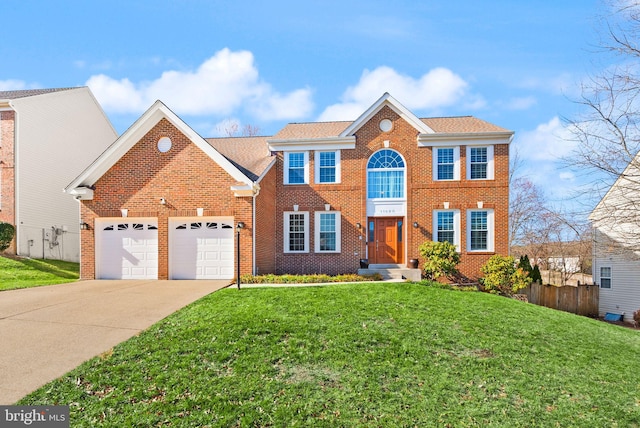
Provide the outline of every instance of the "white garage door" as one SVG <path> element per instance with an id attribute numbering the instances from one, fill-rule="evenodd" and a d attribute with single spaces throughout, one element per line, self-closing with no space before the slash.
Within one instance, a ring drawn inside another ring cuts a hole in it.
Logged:
<path id="1" fill-rule="evenodd" d="M 156 218 L 114 218 L 106 219 L 96 219 L 96 278 L 101 279 L 157 279 L 158 263 L 158 223 Z"/>
<path id="2" fill-rule="evenodd" d="M 170 279 L 232 279 L 234 275 L 234 231 L 232 218 L 199 217 L 195 218 L 179 218 L 169 219 L 170 267 Z"/>

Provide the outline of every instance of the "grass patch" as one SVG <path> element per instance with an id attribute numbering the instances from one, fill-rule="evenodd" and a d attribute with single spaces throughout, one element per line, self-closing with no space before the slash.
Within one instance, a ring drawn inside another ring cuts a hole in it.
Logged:
<path id="1" fill-rule="evenodd" d="M 94 359 L 21 400 L 20 404 L 70 404 L 72 427 L 155 426 L 188 427 L 239 426 L 490 426 L 529 427 L 534 426 L 637 427 L 640 420 L 640 339 L 639 332 L 485 293 L 466 293 L 408 283 L 374 283 L 323 287 L 226 289 L 206 297 L 162 321 L 135 338 Z"/>
<path id="2" fill-rule="evenodd" d="M 7 290 L 70 282 L 76 281 L 79 277 L 79 264 L 71 262 L 56 260 L 46 260 L 22 258 L 16 258 L 0 257 L 0 290 Z"/>
<path id="3" fill-rule="evenodd" d="M 357 282 L 382 281 L 382 276 L 378 273 L 367 275 L 350 274 L 332 275 L 321 274 L 299 275 L 292 274 L 278 275 L 273 274 L 255 275 L 241 275 L 241 283 L 250 284 L 303 284 L 324 283 L 347 282 Z"/>

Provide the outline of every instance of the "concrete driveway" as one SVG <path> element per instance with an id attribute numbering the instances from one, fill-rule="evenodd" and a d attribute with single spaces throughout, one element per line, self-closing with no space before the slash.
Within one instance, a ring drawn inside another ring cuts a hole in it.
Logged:
<path id="1" fill-rule="evenodd" d="M 110 349 L 117 344 L 128 339 L 179 309 L 204 296 L 227 286 L 229 280 L 161 281 L 127 281 L 95 280 L 49 286 L 0 292 L 0 405 L 13 404 L 22 397 L 48 382 L 61 376 L 85 361 Z"/>

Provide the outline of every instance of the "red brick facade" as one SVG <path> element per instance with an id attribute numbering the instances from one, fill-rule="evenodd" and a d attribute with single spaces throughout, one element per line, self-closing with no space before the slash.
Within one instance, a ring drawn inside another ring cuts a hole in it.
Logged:
<path id="1" fill-rule="evenodd" d="M 15 111 L 0 111 L 0 210 L 0 222 L 5 222 L 15 225 L 15 161 L 14 151 L 15 131 Z M 15 254 L 15 239 L 11 247 L 5 251 L 9 253 Z"/>
<path id="2" fill-rule="evenodd" d="M 448 201 L 449 209 L 460 210 L 460 224 L 462 229 L 460 270 L 465 276 L 476 277 L 480 276 L 480 268 L 492 254 L 508 254 L 508 144 L 495 145 L 494 150 L 495 175 L 493 180 L 466 180 L 466 146 L 460 146 L 460 181 L 433 181 L 432 154 L 433 148 L 417 146 L 418 131 L 389 107 L 384 107 L 356 132 L 356 149 L 341 150 L 341 184 L 314 184 L 314 152 L 309 153 L 309 184 L 299 185 L 285 185 L 283 177 L 283 152 L 279 153 L 277 162 L 276 273 L 328 273 L 333 274 L 353 272 L 358 268 L 360 258 L 365 258 L 367 228 L 367 161 L 376 151 L 387 148 L 397 151 L 406 161 L 407 201 L 403 232 L 406 239 L 402 265 L 412 258 L 419 258 L 418 246 L 432 238 L 433 210 L 443 209 L 443 203 Z M 494 251 L 482 253 L 467 251 L 466 244 L 467 209 L 478 209 L 478 202 L 482 203 L 483 209 L 493 209 L 495 222 L 494 239 Z M 340 211 L 342 236 L 341 254 L 318 254 L 314 252 L 314 211 L 325 211 L 325 204 L 329 204 L 331 210 Z M 284 254 L 284 249 L 283 213 L 293 211 L 293 205 L 298 205 L 298 212 L 309 212 L 310 252 L 303 254 Z M 380 131 L 379 124 L 382 119 L 390 119 L 393 124 L 391 132 Z M 418 227 L 413 227 L 414 221 Z"/>
<path id="3" fill-rule="evenodd" d="M 286 127 L 274 137 L 260 137 L 244 148 L 237 144 L 249 144 L 248 140 L 208 142 L 236 166 L 231 167 L 203 150 L 186 127 L 178 128 L 165 118 L 156 124 L 91 185 L 94 197 L 81 203 L 81 219 L 91 227 L 81 233 L 81 278 L 95 278 L 95 219 L 101 217 L 120 217 L 126 208 L 128 217 L 152 217 L 158 220 L 158 279 L 169 279 L 168 219 L 178 217 L 197 217 L 197 208 L 203 208 L 205 217 L 226 217 L 246 225 L 240 232 L 241 273 L 320 273 L 335 274 L 356 272 L 360 259 L 371 257 L 369 222 L 396 221 L 397 247 L 393 264 L 406 265 L 410 259 L 420 258 L 418 247 L 433 238 L 434 210 L 455 210 L 459 219 L 458 231 L 461 259 L 460 270 L 463 275 L 473 278 L 480 276 L 480 268 L 492 254 L 508 254 L 508 209 L 509 143 L 512 132 L 473 118 L 453 118 L 417 119 L 393 101 L 385 105 L 386 95 L 370 109 L 369 117 L 355 122 L 335 122 L 320 124 L 292 124 L 291 131 Z M 373 154 L 383 149 L 396 151 L 403 159 L 406 187 L 397 212 L 378 210 L 367 197 L 368 163 Z M 481 209 L 491 214 L 489 251 L 470 251 L 467 245 L 469 222 L 468 211 Z M 456 147 L 459 152 L 459 179 L 444 181 L 434 180 L 433 158 L 436 147 Z M 338 249 L 333 252 L 318 250 L 315 237 L 320 235 L 315 215 L 328 212 L 338 214 L 340 220 Z M 492 171 L 486 179 L 467 180 L 467 144 L 482 147 L 490 146 Z M 339 181 L 329 184 L 316 184 L 315 154 L 316 150 L 339 152 Z M 285 158 L 290 151 L 306 152 L 308 176 L 305 184 L 285 184 Z M 304 218 L 308 249 L 289 252 L 287 222 L 292 215 Z M 244 186 L 230 168 L 237 168 L 253 183 L 253 190 L 238 196 L 234 190 Z M 166 154 L 158 150 L 157 144 L 160 137 L 169 137 L 174 144 Z M 383 120 L 391 121 L 390 128 L 383 131 L 380 125 Z M 234 237 L 234 258 L 237 253 L 238 240 Z M 166 204 L 160 204 L 160 198 L 166 198 Z"/>
<path id="4" fill-rule="evenodd" d="M 235 222 L 244 222 L 246 226 L 241 231 L 241 251 L 244 256 L 241 262 L 241 274 L 252 273 L 252 197 L 236 197 L 230 189 L 236 182 L 228 173 L 164 118 L 95 183 L 93 200 L 82 201 L 81 218 L 91 229 L 81 231 L 81 279 L 95 278 L 95 218 L 100 217 L 122 217 L 121 210 L 126 208 L 128 217 L 154 217 L 158 219 L 158 279 L 168 279 L 168 218 L 173 217 L 196 217 L 198 208 L 204 208 L 203 215 L 233 217 Z M 173 143 L 170 151 L 162 153 L 157 150 L 157 142 L 162 137 L 169 137 Z M 160 204 L 160 198 L 166 198 L 166 204 Z"/>

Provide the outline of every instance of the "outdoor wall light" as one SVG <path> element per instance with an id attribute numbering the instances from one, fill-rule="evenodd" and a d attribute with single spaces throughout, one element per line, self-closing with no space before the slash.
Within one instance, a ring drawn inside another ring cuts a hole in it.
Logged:
<path id="1" fill-rule="evenodd" d="M 245 223 L 243 222 L 238 222 L 237 227 L 239 229 L 243 229 L 245 227 Z"/>
<path id="2" fill-rule="evenodd" d="M 361 223 L 357 222 L 359 223 L 356 223 L 356 225 L 357 229 L 361 229 L 362 226 Z"/>
<path id="3" fill-rule="evenodd" d="M 160 204 L 162 205 L 166 205 L 166 199 L 164 198 L 160 198 Z"/>
<path id="4" fill-rule="evenodd" d="M 80 225 L 80 229 L 83 230 L 90 230 L 90 225 L 85 222 L 81 222 Z"/>
<path id="5" fill-rule="evenodd" d="M 419 227 L 418 222 L 414 222 L 413 225 L 414 228 L 418 228 Z"/>

